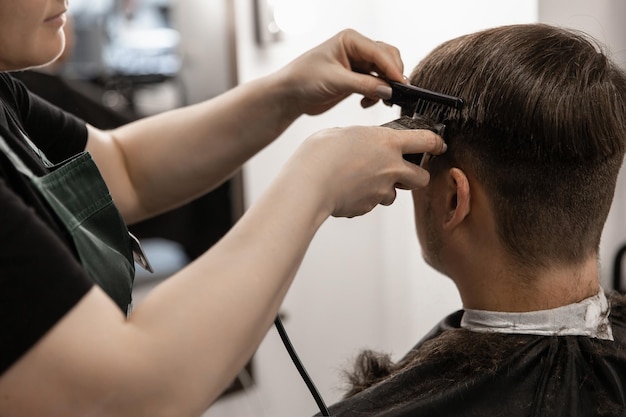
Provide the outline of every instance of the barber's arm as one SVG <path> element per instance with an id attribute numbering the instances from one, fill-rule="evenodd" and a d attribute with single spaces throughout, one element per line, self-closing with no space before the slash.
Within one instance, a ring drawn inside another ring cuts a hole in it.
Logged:
<path id="1" fill-rule="evenodd" d="M 428 183 L 428 173 L 404 160 L 401 154 L 426 152 L 437 154 L 443 152 L 443 140 L 430 131 L 399 131 L 377 127 L 354 127 L 321 131 L 306 140 L 289 160 L 268 189 L 224 238 L 203 255 L 153 290 L 127 319 L 99 287 L 95 287 L 29 351 L 0 378 L 0 415 L 12 416 L 57 415 L 66 417 L 81 416 L 199 416 L 235 377 L 262 340 L 271 324 L 316 230 L 329 215 L 350 217 L 366 213 L 378 204 L 391 204 L 395 197 L 395 187 L 416 188 Z"/>
<path id="2" fill-rule="evenodd" d="M 379 98 L 375 87 L 387 85 L 379 79 L 363 74 L 375 71 L 395 80 L 402 80 L 402 62 L 396 49 L 381 42 L 375 42 L 353 31 L 344 31 L 300 57 L 278 72 L 235 88 L 209 101 L 142 120 L 109 132 L 103 132 L 90 127 L 88 147 L 107 181 L 115 201 L 127 222 L 133 223 L 179 205 L 212 189 L 228 178 L 249 158 L 276 138 L 301 114 L 318 114 L 330 108 L 352 93 L 363 94 L 365 106 L 371 104 Z"/>
<path id="3" fill-rule="evenodd" d="M 437 155 L 445 150 L 442 139 L 430 131 L 400 131 L 379 127 L 354 127 L 319 131 L 303 142 L 262 196 L 215 246 L 151 291 L 127 319 L 99 287 L 95 287 L 0 378 L 0 416 L 58 415 L 63 416 L 198 416 L 220 395 L 250 358 L 271 325 L 317 229 L 330 216 L 356 217 L 373 209 L 377 204 L 390 205 L 396 197 L 396 188 L 414 189 L 428 184 L 428 172 L 402 158 L 403 154 L 429 152 Z M 349 32 L 289 65 L 283 72 L 239 88 L 215 100 L 122 128 L 111 135 L 90 130 L 89 145 L 127 219 L 137 220 L 201 192 L 223 179 L 256 151 L 267 144 L 300 114 L 325 111 L 352 91 L 358 91 L 375 100 L 376 79 L 346 69 L 383 72 L 390 77 L 401 78 L 401 67 L 393 50 Z M 316 82 L 303 74 L 313 61 L 325 61 L 326 73 L 317 74 Z M 369 61 L 379 62 L 375 68 L 362 63 Z M 241 114 L 251 117 L 242 123 Z"/>

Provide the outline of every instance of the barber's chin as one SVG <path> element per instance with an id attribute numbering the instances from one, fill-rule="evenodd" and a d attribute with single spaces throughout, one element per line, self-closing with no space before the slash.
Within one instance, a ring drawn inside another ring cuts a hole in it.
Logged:
<path id="1" fill-rule="evenodd" d="M 51 66 L 51 64 L 55 63 L 61 55 L 63 51 L 62 49 L 58 49 L 60 50 L 44 55 L 46 56 L 42 55 L 41 59 L 36 62 L 31 64 L 27 69 L 40 69 L 44 70 Z"/>
<path id="2" fill-rule="evenodd" d="M 38 62 L 31 66 L 35 67 L 41 67 L 49 64 L 57 60 L 62 55 L 66 45 L 65 40 L 65 36 L 62 30 L 58 30 L 54 35 L 46 39 L 46 42 L 41 42 L 35 50 L 33 51 Z"/>
<path id="3" fill-rule="evenodd" d="M 52 72 L 52 68 L 54 63 L 55 63 L 55 59 L 51 60 L 51 61 L 29 67 L 28 69 L 39 70 L 37 71 L 48 72 Z"/>

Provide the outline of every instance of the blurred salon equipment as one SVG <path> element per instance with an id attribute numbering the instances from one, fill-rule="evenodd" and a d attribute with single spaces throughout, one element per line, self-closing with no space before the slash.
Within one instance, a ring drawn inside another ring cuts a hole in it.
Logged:
<path id="1" fill-rule="evenodd" d="M 192 12 L 202 12 L 201 0 L 190 0 L 175 3 L 170 0 L 73 0 L 70 10 L 73 24 L 74 40 L 71 51 L 56 75 L 77 92 L 92 99 L 95 104 L 103 107 L 103 113 L 111 113 L 105 120 L 95 120 L 81 112 L 80 105 L 68 109 L 92 124 L 105 129 L 134 119 L 206 99 L 236 86 L 236 73 L 233 29 L 234 19 L 231 2 L 227 0 L 212 1 L 210 13 L 204 16 L 204 23 L 211 27 L 211 33 L 203 32 L 202 28 L 185 18 L 185 36 L 176 26 L 176 16 L 187 14 L 186 7 Z M 148 247 L 165 247 L 166 242 L 174 242 L 167 257 L 161 252 L 159 258 L 173 260 L 165 263 L 173 267 L 159 272 L 159 259 L 153 261 L 157 266 L 155 279 L 166 275 L 203 252 L 224 235 L 242 212 L 240 176 L 236 176 L 206 196 L 172 212 L 133 226 L 132 230 L 142 239 L 155 238 L 155 245 L 148 243 Z M 197 51 L 196 44 L 202 44 L 202 53 L 211 57 L 210 64 L 186 51 Z M 187 92 L 191 84 L 194 90 L 206 91 L 206 95 L 189 98 Z M 45 88 L 40 87 L 40 94 L 45 96 Z M 138 275 L 138 286 L 144 277 Z M 171 255 L 175 252 L 181 254 L 176 258 Z"/>
<path id="2" fill-rule="evenodd" d="M 169 0 L 97 0 L 96 2 L 80 0 L 72 3 L 70 10 L 74 20 L 75 44 L 70 57 L 63 67 L 63 74 L 66 78 L 86 80 L 103 90 L 102 100 L 105 105 L 122 112 L 144 115 L 185 104 L 184 89 L 177 85 L 181 80 L 178 74 L 182 67 L 181 39 L 179 31 L 172 26 L 172 6 Z M 138 94 L 148 88 L 162 87 L 167 84 L 173 86 L 174 99 L 159 109 L 142 109 L 137 102 Z"/>

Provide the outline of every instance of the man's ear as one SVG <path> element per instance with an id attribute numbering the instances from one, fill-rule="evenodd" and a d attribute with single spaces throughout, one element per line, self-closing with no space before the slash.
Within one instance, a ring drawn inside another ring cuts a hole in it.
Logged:
<path id="1" fill-rule="evenodd" d="M 458 168 L 451 168 L 448 172 L 446 183 L 446 206 L 447 214 L 443 223 L 444 230 L 451 230 L 460 225 L 470 212 L 470 187 L 468 179 L 464 172 Z"/>

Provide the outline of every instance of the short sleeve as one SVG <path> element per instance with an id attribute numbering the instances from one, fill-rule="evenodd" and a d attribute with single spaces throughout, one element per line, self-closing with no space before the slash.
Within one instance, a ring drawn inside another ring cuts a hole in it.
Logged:
<path id="1" fill-rule="evenodd" d="M 26 352 L 70 310 L 89 290 L 93 284 L 66 244 L 36 214 L 6 183 L 4 179 L 0 178 L 0 211 L 1 215 L 0 228 L 0 282 L 0 375 L 5 371 Z"/>
<path id="2" fill-rule="evenodd" d="M 2 97 L 9 106 L 16 112 L 16 116 L 29 137 L 46 155 L 51 161 L 58 163 L 84 150 L 87 142 L 88 131 L 84 121 L 61 109 L 29 91 L 23 83 L 5 74 L 0 74 L 5 78 L 2 86 L 5 91 Z"/>

